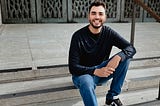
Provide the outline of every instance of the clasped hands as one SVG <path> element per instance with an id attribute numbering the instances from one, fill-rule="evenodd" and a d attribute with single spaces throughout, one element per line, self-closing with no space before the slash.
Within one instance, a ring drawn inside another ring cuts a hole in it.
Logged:
<path id="1" fill-rule="evenodd" d="M 121 57 L 117 55 L 115 55 L 108 63 L 106 66 L 99 69 L 97 69 L 94 71 L 94 75 L 101 77 L 107 77 L 114 73 L 115 70 L 118 66 L 121 59 Z"/>

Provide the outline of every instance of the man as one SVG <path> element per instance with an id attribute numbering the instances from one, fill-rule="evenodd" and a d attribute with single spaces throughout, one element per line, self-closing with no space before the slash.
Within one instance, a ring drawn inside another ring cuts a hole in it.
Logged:
<path id="1" fill-rule="evenodd" d="M 127 41 L 123 38 L 116 32 L 110 28 L 106 26 L 102 25 L 104 24 L 106 20 L 106 16 L 105 12 L 106 8 L 105 4 L 101 1 L 95 1 L 93 2 L 92 2 L 89 8 L 89 12 L 88 19 L 90 23 L 90 24 L 84 27 L 77 31 L 73 34 L 70 46 L 69 55 L 69 68 L 70 72 L 72 75 L 73 82 L 75 86 L 79 89 L 81 95 L 85 106 L 98 106 L 96 95 L 94 91 L 97 85 L 105 83 L 110 79 L 113 78 L 110 87 L 110 89 L 106 95 L 106 99 L 105 103 L 106 105 L 115 106 L 122 106 L 122 104 L 118 96 L 120 94 L 123 83 L 125 78 L 129 63 L 130 57 L 131 59 L 136 52 L 135 48 Z M 121 51 L 113 56 L 109 59 L 110 53 L 113 46 L 117 47 L 117 48 L 121 49 Z"/>

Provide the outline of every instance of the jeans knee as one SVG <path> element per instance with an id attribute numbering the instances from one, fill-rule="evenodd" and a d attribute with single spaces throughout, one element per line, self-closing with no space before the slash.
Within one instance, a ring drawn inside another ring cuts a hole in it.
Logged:
<path id="1" fill-rule="evenodd" d="M 119 65 L 123 65 L 128 66 L 130 62 L 130 59 L 126 59 L 122 61 L 121 61 Z"/>
<path id="2" fill-rule="evenodd" d="M 126 63 L 129 63 L 131 59 L 129 58 L 124 60 Z"/>
<path id="3" fill-rule="evenodd" d="M 95 89 L 96 85 L 95 84 L 92 76 L 90 75 L 82 75 L 81 77 L 80 84 L 80 88 L 87 89 Z"/>

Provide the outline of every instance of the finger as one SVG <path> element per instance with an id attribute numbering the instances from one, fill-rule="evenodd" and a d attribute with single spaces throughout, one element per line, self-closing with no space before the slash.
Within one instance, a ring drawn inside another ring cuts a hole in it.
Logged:
<path id="1" fill-rule="evenodd" d="M 107 68 L 111 71 L 115 71 L 115 69 L 111 67 Z"/>
<path id="2" fill-rule="evenodd" d="M 105 71 L 104 74 L 105 76 L 109 76 L 109 75 L 113 74 L 113 71 Z"/>

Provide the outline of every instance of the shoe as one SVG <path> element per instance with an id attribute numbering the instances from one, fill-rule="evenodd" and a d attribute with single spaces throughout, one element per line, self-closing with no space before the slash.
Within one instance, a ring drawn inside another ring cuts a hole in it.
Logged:
<path id="1" fill-rule="evenodd" d="M 106 97 L 106 103 L 105 101 L 106 106 L 123 106 L 123 105 L 119 98 L 111 100 L 112 99 L 107 99 Z"/>

